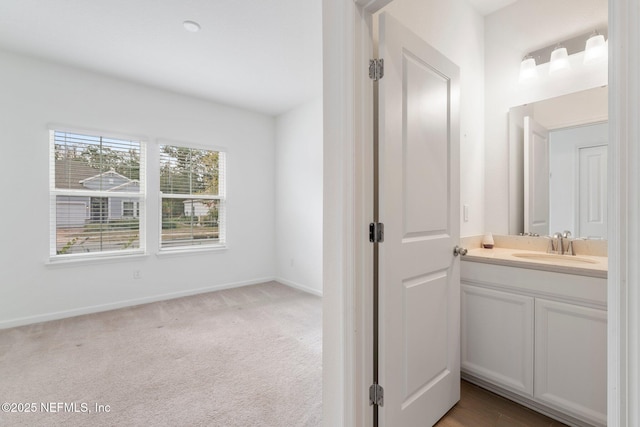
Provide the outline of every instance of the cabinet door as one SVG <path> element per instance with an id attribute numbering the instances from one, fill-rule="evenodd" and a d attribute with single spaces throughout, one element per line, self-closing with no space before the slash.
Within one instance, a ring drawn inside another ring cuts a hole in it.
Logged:
<path id="1" fill-rule="evenodd" d="M 535 396 L 536 400 L 586 421 L 598 425 L 606 426 L 607 384 L 607 316 L 606 311 L 536 298 L 535 367 Z"/>
<path id="2" fill-rule="evenodd" d="M 462 345 L 461 362 L 462 370 L 497 385 L 525 396 L 533 397 L 533 322 L 534 299 L 531 297 L 519 295 L 463 284 L 461 290 L 462 299 L 461 304 L 462 319 L 461 332 Z"/>

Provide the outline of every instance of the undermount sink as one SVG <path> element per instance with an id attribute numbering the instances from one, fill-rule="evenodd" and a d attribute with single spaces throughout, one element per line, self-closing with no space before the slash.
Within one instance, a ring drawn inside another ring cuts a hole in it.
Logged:
<path id="1" fill-rule="evenodd" d="M 597 264 L 597 261 L 592 260 L 587 258 L 583 258 L 575 256 L 569 255 L 548 254 L 544 253 L 516 253 L 512 256 L 519 258 L 526 259 L 534 261 L 540 261 L 565 263 L 580 264 Z"/>

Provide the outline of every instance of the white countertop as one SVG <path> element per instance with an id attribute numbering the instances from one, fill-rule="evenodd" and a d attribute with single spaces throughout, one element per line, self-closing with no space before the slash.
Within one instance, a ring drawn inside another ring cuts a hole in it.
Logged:
<path id="1" fill-rule="evenodd" d="M 585 255 L 554 255 L 528 250 L 505 248 L 495 248 L 487 249 L 479 248 L 469 249 L 467 254 L 460 258 L 464 261 L 487 263 L 522 268 L 551 271 L 568 274 L 580 275 L 594 277 L 607 278 L 608 266 L 608 257 Z"/>

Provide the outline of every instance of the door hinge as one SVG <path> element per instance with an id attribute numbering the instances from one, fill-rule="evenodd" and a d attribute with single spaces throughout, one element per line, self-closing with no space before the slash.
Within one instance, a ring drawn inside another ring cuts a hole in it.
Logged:
<path id="1" fill-rule="evenodd" d="M 370 223 L 369 228 L 369 238 L 370 242 L 375 243 L 382 243 L 384 240 L 384 224 L 382 223 Z"/>
<path id="2" fill-rule="evenodd" d="M 370 386 L 369 392 L 370 398 L 370 406 L 373 405 L 383 406 L 384 398 L 384 391 L 383 387 L 376 383 L 374 383 L 374 384 Z"/>
<path id="3" fill-rule="evenodd" d="M 384 75 L 384 59 L 371 59 L 369 63 L 369 76 L 371 80 L 377 81 L 381 79 Z"/>

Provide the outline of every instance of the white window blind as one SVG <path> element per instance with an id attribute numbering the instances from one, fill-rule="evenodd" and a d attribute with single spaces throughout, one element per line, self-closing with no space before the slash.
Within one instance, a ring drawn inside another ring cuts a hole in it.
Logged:
<path id="1" fill-rule="evenodd" d="M 50 256 L 54 259 L 77 257 L 89 257 L 138 253 L 144 250 L 143 226 L 142 222 L 145 203 L 145 160 L 144 145 L 142 141 L 52 130 L 50 134 L 50 189 L 51 209 Z"/>
<path id="2" fill-rule="evenodd" d="M 225 152 L 170 145 L 160 145 L 160 151 L 161 238 L 160 243 L 161 249 L 181 249 L 198 246 L 223 246 L 225 242 Z"/>

